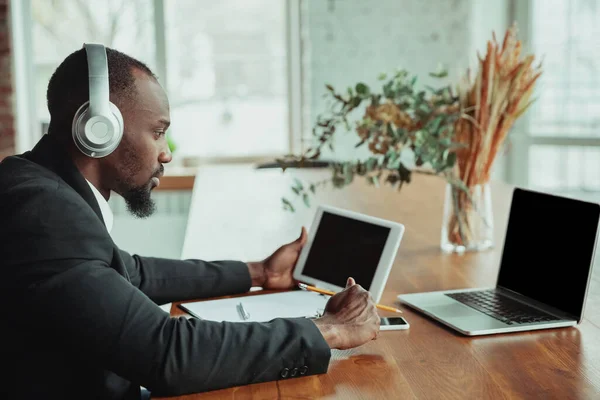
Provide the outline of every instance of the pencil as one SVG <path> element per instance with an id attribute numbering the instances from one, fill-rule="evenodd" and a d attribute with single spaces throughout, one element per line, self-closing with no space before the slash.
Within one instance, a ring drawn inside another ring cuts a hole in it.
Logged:
<path id="1" fill-rule="evenodd" d="M 321 294 L 330 295 L 332 296 L 336 294 L 335 292 L 323 289 L 318 288 L 308 285 L 300 283 L 297 285 L 302 289 L 319 293 Z M 377 308 L 382 310 L 389 311 L 397 313 L 402 313 L 402 311 L 393 307 L 391 307 L 379 304 L 375 304 Z"/>

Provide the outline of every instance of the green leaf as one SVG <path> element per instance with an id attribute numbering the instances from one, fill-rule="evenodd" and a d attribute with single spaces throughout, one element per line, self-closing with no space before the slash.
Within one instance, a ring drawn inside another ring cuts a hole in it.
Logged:
<path id="1" fill-rule="evenodd" d="M 282 201 L 284 210 L 288 210 L 294 213 L 295 209 L 291 202 L 285 198 L 283 197 L 282 196 Z"/>
<path id="2" fill-rule="evenodd" d="M 445 116 L 443 115 L 439 115 L 428 123 L 427 125 L 427 129 L 433 134 L 437 134 L 440 127 L 445 118 Z"/>
<path id="3" fill-rule="evenodd" d="M 439 140 L 439 145 L 445 148 L 449 148 L 452 146 L 452 142 L 450 138 L 448 138 L 444 137 Z"/>
<path id="4" fill-rule="evenodd" d="M 354 147 L 357 148 L 363 145 L 366 141 L 367 140 L 361 140 L 361 141 L 357 143 Z"/>
<path id="5" fill-rule="evenodd" d="M 371 176 L 368 178 L 368 182 L 372 185 L 379 187 L 379 180 L 378 176 Z"/>
<path id="6" fill-rule="evenodd" d="M 441 65 L 439 65 L 437 71 L 429 74 L 432 77 L 439 78 L 443 78 L 448 76 L 448 71 Z"/>
<path id="7" fill-rule="evenodd" d="M 401 141 L 405 138 L 406 138 L 407 131 L 403 128 L 399 128 L 394 131 L 394 137 L 397 141 Z"/>
<path id="8" fill-rule="evenodd" d="M 293 187 L 291 188 L 293 192 L 297 195 L 300 195 L 301 191 L 301 190 L 296 187 Z"/>
<path id="9" fill-rule="evenodd" d="M 395 169 L 399 166 L 400 162 L 400 154 L 395 151 L 394 149 L 390 149 L 386 154 L 387 162 L 387 168 L 391 169 Z"/>
<path id="10" fill-rule="evenodd" d="M 417 80 L 417 76 L 414 76 L 411 81 L 410 84 L 412 86 L 414 86 L 416 84 Z"/>
<path id="11" fill-rule="evenodd" d="M 387 78 L 387 74 L 385 73 L 380 73 L 377 77 L 378 80 L 385 80 Z"/>
<path id="12" fill-rule="evenodd" d="M 419 105 L 418 110 L 419 111 L 422 113 L 427 115 L 430 114 L 432 110 L 431 109 L 425 102 L 424 102 Z"/>
<path id="13" fill-rule="evenodd" d="M 415 132 L 415 146 L 419 147 L 419 148 L 426 142 L 427 132 L 421 129 Z"/>
<path id="14" fill-rule="evenodd" d="M 315 184 L 311 184 L 309 188 L 310 192 L 311 191 L 314 195 L 316 191 L 316 187 Z"/>
<path id="15" fill-rule="evenodd" d="M 371 172 L 374 170 L 378 163 L 378 161 L 376 158 L 372 157 L 370 157 L 366 162 L 366 168 L 367 172 Z"/>
<path id="16" fill-rule="evenodd" d="M 353 97 L 351 103 L 352 107 L 358 107 L 362 101 L 362 98 L 360 97 Z"/>
<path id="17" fill-rule="evenodd" d="M 391 123 L 387 123 L 389 124 L 386 124 L 386 133 L 388 136 L 393 138 L 394 136 L 394 131 Z"/>
<path id="18" fill-rule="evenodd" d="M 393 89 L 393 83 L 394 82 L 390 81 L 383 86 L 383 93 L 385 97 L 390 99 L 395 97 L 395 93 Z"/>
<path id="19" fill-rule="evenodd" d="M 393 160 L 394 161 L 388 162 L 388 168 L 393 169 L 395 169 L 399 167 L 401 163 L 401 159 L 402 158 L 398 157 Z"/>
<path id="20" fill-rule="evenodd" d="M 308 194 L 306 193 L 304 193 L 302 199 L 303 197 L 303 201 L 306 206 L 306 207 L 310 207 L 310 203 Z"/>
<path id="21" fill-rule="evenodd" d="M 334 92 L 334 89 L 332 85 L 328 84 L 325 85 L 327 89 L 331 92 Z"/>
<path id="22" fill-rule="evenodd" d="M 457 160 L 457 156 L 455 152 L 451 152 L 447 157 L 446 162 L 448 167 L 451 168 L 454 166 Z"/>
<path id="23" fill-rule="evenodd" d="M 294 178 L 295 187 L 299 190 L 303 190 L 303 185 L 301 181 L 297 178 Z"/>
<path id="24" fill-rule="evenodd" d="M 355 89 L 357 93 L 358 94 L 365 97 L 370 95 L 370 91 L 369 87 L 365 84 L 361 82 L 356 85 Z"/>

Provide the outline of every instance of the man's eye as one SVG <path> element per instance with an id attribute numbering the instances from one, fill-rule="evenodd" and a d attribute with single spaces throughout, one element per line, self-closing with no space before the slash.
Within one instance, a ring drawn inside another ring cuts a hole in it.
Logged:
<path id="1" fill-rule="evenodd" d="M 155 131 L 155 135 L 159 137 L 165 134 L 165 132 L 163 131 Z"/>

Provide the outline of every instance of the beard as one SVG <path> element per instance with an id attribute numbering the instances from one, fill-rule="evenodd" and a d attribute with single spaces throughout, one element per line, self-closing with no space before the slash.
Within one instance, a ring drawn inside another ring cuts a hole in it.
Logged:
<path id="1" fill-rule="evenodd" d="M 151 184 L 150 182 L 144 185 L 136 187 L 130 187 L 121 194 L 125 201 L 129 212 L 137 218 L 146 218 L 152 215 L 156 210 L 156 206 L 154 201 L 151 197 Z"/>
<path id="2" fill-rule="evenodd" d="M 138 218 L 146 218 L 152 215 L 156 210 L 156 206 L 154 201 L 151 197 L 151 191 L 153 187 L 152 177 L 159 177 L 164 171 L 164 166 L 162 165 L 153 172 L 149 180 L 145 183 L 141 185 L 135 185 L 135 177 L 139 175 L 142 170 L 141 166 L 141 161 L 135 152 L 130 151 L 129 147 L 124 147 L 125 161 L 117 170 L 128 172 L 123 176 L 115 172 L 116 188 L 116 192 L 122 196 L 125 201 L 128 211 L 134 216 Z"/>

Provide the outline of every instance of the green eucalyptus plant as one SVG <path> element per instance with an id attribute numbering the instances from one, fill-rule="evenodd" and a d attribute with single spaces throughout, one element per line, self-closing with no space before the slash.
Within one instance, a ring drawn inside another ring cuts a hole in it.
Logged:
<path id="1" fill-rule="evenodd" d="M 299 155 L 276 160 L 284 171 L 291 160 L 301 167 L 305 161 L 319 159 L 325 146 L 334 151 L 333 138 L 339 131 L 354 132 L 357 136 L 356 148 L 367 145 L 371 155 L 365 159 L 338 161 L 331 164 L 331 177 L 325 180 L 306 184 L 295 178 L 291 191 L 310 207 L 310 197 L 320 187 L 331 184 L 335 188 L 342 188 L 350 184 L 357 176 L 366 179 L 371 185 L 389 184 L 399 190 L 405 183 L 410 183 L 412 172 L 421 172 L 445 177 L 448 181 L 460 185 L 451 172 L 456 162 L 456 148 L 462 146 L 453 141 L 456 122 L 463 115 L 458 98 L 449 85 L 436 88 L 426 86 L 424 90 L 416 89 L 417 77 L 411 75 L 405 70 L 399 70 L 389 78 L 383 73 L 377 79 L 383 83 L 380 91 L 374 91 L 363 82 L 348 88 L 345 93 L 339 93 L 330 85 L 326 85 L 329 106 L 326 112 L 319 115 L 313 129 L 314 145 Z M 296 211 L 292 201 L 283 196 L 282 201 L 285 210 Z M 412 153 L 413 165 L 407 165 L 403 160 L 406 151 Z M 444 70 L 429 75 L 436 78 L 443 78 L 448 75 Z M 358 112 L 360 117 L 352 119 Z"/>

